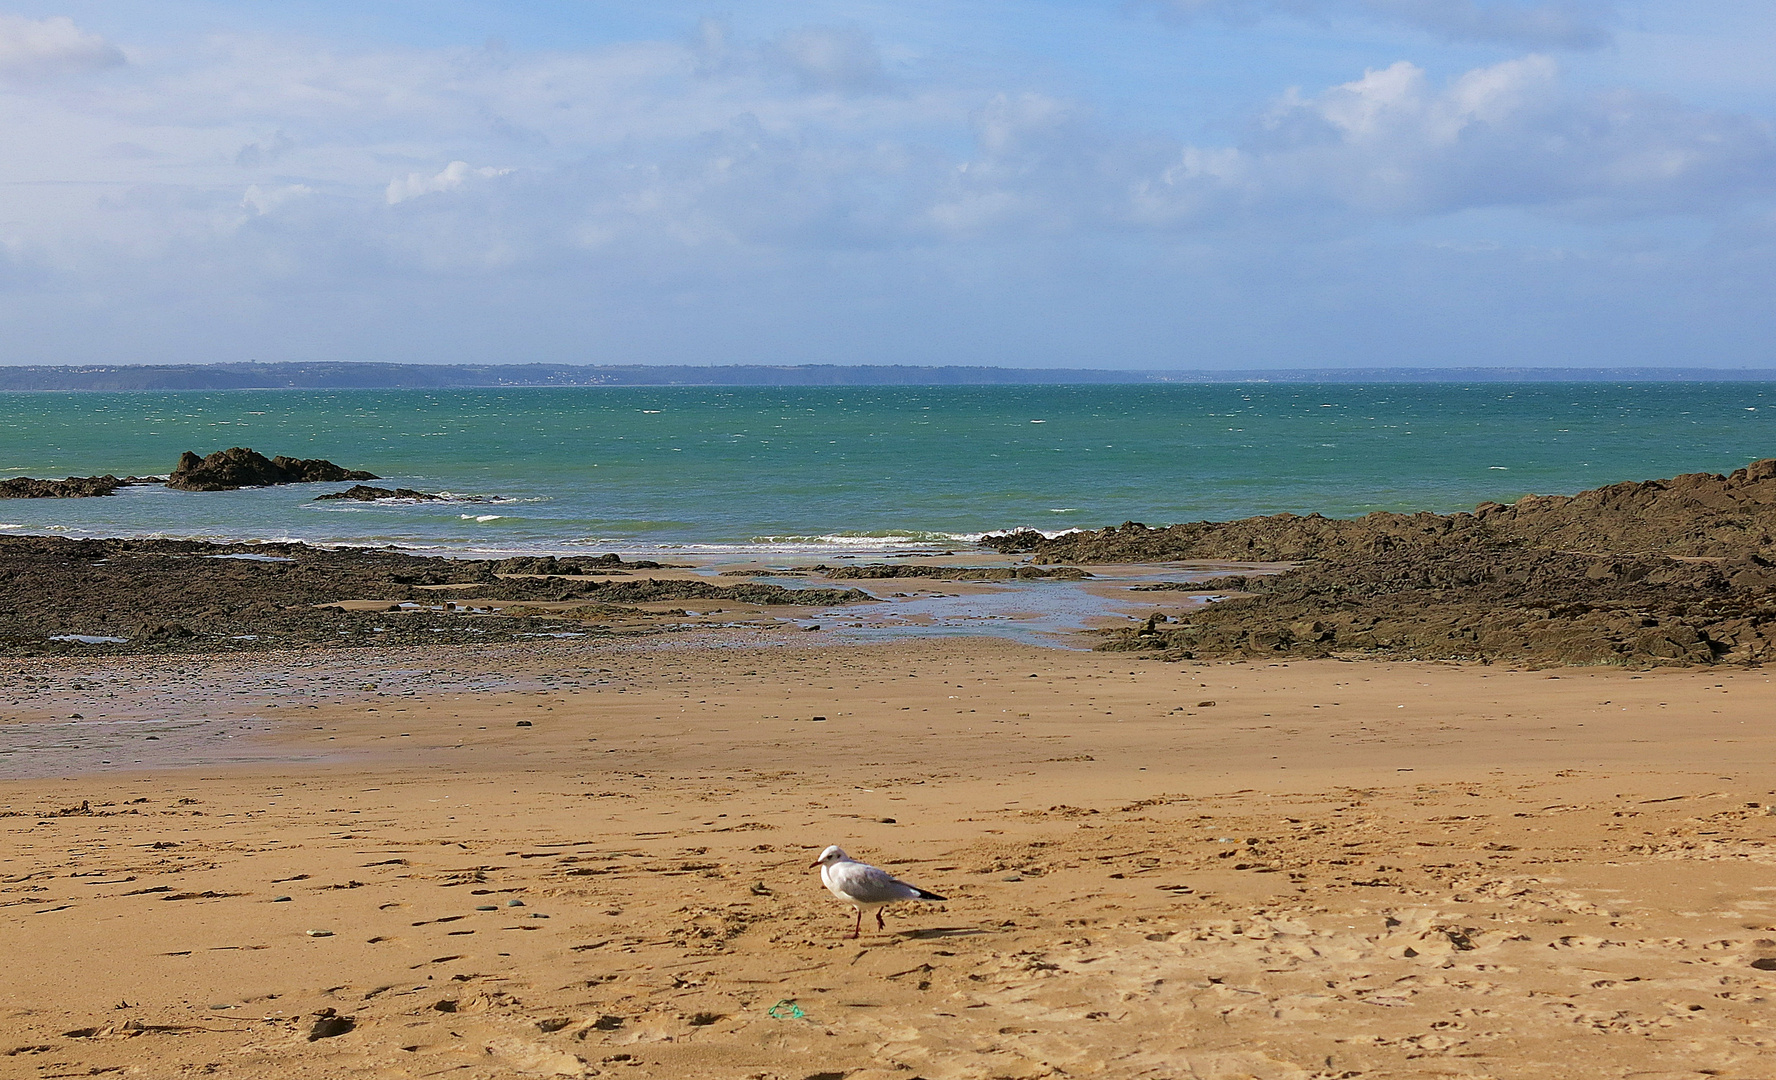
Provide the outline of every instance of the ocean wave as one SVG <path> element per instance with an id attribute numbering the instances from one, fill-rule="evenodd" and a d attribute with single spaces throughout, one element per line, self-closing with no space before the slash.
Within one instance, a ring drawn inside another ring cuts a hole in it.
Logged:
<path id="1" fill-rule="evenodd" d="M 1001 535 L 1017 532 L 1035 532 L 1047 539 L 1055 539 L 1063 536 L 1089 531 L 1078 527 L 1071 527 L 1057 530 L 1051 529 L 1044 529 L 1031 525 L 1021 525 L 1012 527 L 990 530 L 985 533 L 975 535 L 976 542 L 988 535 Z"/>
<path id="2" fill-rule="evenodd" d="M 915 530 L 882 530 L 828 533 L 813 535 L 758 536 L 750 539 L 749 544 L 811 544 L 840 547 L 850 546 L 871 547 L 887 544 L 914 544 L 921 545 L 977 542 L 985 533 L 957 533 Z"/>
<path id="3" fill-rule="evenodd" d="M 255 535 L 242 531 L 207 529 L 140 529 L 52 524 L 0 524 L 0 529 L 71 537 L 193 540 L 221 544 L 302 544 L 321 549 L 354 548 L 389 548 L 424 555 L 471 559 L 615 552 L 630 557 L 682 558 L 715 560 L 783 556 L 891 556 L 974 547 L 988 532 L 954 532 L 935 530 L 884 530 L 762 535 L 735 541 L 673 541 L 633 536 L 545 536 L 563 525 L 502 514 L 458 513 L 459 531 L 431 526 L 343 535 L 330 529 L 270 530 Z M 1050 539 L 1080 530 L 1031 529 Z M 363 507 L 336 508 L 363 511 Z"/>

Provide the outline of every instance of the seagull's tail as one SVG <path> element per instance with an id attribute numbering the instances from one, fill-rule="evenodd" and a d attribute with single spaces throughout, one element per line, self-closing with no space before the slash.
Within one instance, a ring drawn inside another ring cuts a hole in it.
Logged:
<path id="1" fill-rule="evenodd" d="M 946 898 L 926 890 L 915 887 L 916 899 L 927 901 L 946 901 Z"/>

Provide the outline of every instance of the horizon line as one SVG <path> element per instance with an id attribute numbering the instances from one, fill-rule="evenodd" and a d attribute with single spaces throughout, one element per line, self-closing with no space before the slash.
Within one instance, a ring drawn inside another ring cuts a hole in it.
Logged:
<path id="1" fill-rule="evenodd" d="M 655 386 L 869 386 L 1148 385 L 1254 383 L 1341 383 L 1776 382 L 1776 368 L 1477 366 L 1318 367 L 1261 369 L 1212 369 L 1022 368 L 996 365 L 840 364 L 552 364 L 548 363 L 434 364 L 375 361 L 262 361 L 251 360 L 156 364 L 100 363 L 48 365 L 0 365 L 0 392 L 67 391 L 212 391 L 238 389 L 438 389 Z"/>

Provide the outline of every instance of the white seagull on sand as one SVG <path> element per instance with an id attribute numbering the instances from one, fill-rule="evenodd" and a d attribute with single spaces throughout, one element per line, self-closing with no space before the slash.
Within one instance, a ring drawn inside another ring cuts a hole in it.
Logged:
<path id="1" fill-rule="evenodd" d="M 860 937 L 862 918 L 866 911 L 874 909 L 879 929 L 886 929 L 880 908 L 892 903 L 909 900 L 942 901 L 946 898 L 901 881 L 882 869 L 856 861 L 835 845 L 826 848 L 812 866 L 820 868 L 822 882 L 832 895 L 857 907 L 857 920 L 852 937 Z"/>

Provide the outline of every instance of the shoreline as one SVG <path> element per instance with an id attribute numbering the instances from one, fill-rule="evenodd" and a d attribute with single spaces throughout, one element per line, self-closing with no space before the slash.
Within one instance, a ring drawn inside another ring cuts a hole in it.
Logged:
<path id="1" fill-rule="evenodd" d="M 1268 573 L 1264 565 L 1214 561 L 1190 566 L 1109 565 L 1085 569 L 1032 567 L 1027 559 L 991 554 L 945 552 L 882 563 L 759 560 L 655 562 L 613 555 L 469 560 L 420 557 L 382 549 L 320 549 L 294 544 L 219 545 L 184 541 L 82 541 L 0 536 L 0 656 L 186 655 L 213 652 L 256 654 L 288 647 L 317 649 L 449 645 L 468 648 L 554 637 L 610 640 L 719 631 L 736 634 L 811 633 L 860 640 L 983 633 L 1067 647 L 1092 647 L 1094 630 L 1131 623 L 1162 609 L 1177 614 L 1215 592 L 1163 592 L 1214 575 Z"/>
<path id="2" fill-rule="evenodd" d="M 1034 641 L 1098 631 L 1095 647 L 1175 661 L 1210 658 L 1363 656 L 1566 665 L 1760 665 L 1776 648 L 1776 458 L 1731 472 L 1614 484 L 1569 496 L 1535 496 L 1451 515 L 1374 513 L 1354 520 L 1288 514 L 1151 528 L 1138 523 L 1053 536 L 1029 530 L 984 537 L 992 556 L 954 550 L 897 555 L 891 563 L 860 565 L 854 554 L 811 565 L 761 556 L 671 564 L 608 555 L 476 560 L 418 556 L 391 549 L 0 536 L 0 650 L 16 655 L 61 649 L 188 652 L 215 645 L 253 651 L 275 644 L 472 643 L 546 635 L 623 636 L 716 627 L 841 626 L 863 638 L 992 630 Z M 971 564 L 981 581 L 894 589 L 894 578 L 937 578 Z M 1121 578 L 1128 596 L 1112 595 L 1105 584 L 1049 588 L 1056 573 L 1073 582 Z M 869 607 L 892 612 L 884 621 L 858 615 Z"/>

